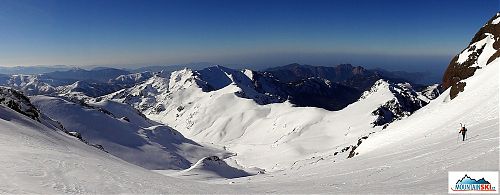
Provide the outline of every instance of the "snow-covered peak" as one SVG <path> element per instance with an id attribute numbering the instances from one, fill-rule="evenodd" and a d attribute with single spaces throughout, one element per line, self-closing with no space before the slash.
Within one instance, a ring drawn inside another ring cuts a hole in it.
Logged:
<path id="1" fill-rule="evenodd" d="M 251 80 L 255 80 L 253 79 L 254 77 L 254 71 L 249 69 L 245 69 L 241 71 Z"/>
<path id="2" fill-rule="evenodd" d="M 169 91 L 174 91 L 186 88 L 192 85 L 194 81 L 193 81 L 195 73 L 190 69 L 186 68 L 185 69 L 177 71 L 172 72 L 170 77 L 169 84 Z"/>
<path id="3" fill-rule="evenodd" d="M 492 20 L 491 24 L 499 24 L 500 22 L 500 13 L 497 13 L 496 16 L 495 20 L 494 18 L 493 21 Z"/>
<path id="4" fill-rule="evenodd" d="M 477 42 L 472 43 L 468 48 L 458 55 L 458 58 L 456 62 L 461 65 L 467 61 L 471 63 L 470 67 L 483 67 L 488 63 L 486 63 L 489 58 L 497 51 L 493 47 L 494 42 L 495 44 L 496 39 L 494 35 L 489 33 L 484 33 L 485 37 Z"/>
<path id="5" fill-rule="evenodd" d="M 0 85 L 9 86 L 21 91 L 29 95 L 38 94 L 47 94 L 55 92 L 55 86 L 62 84 L 62 82 L 54 81 L 53 79 L 45 78 L 40 75 L 25 75 L 20 74 L 16 75 L 12 75 L 8 78 L 4 78 L 2 83 Z"/>
<path id="6" fill-rule="evenodd" d="M 418 93 L 422 96 L 421 99 L 423 99 L 429 102 L 432 100 L 437 98 L 441 93 L 440 89 L 440 85 L 438 84 L 434 84 L 429 86 L 428 86 L 423 89 L 419 92 Z"/>
<path id="7" fill-rule="evenodd" d="M 245 177 L 251 175 L 251 174 L 243 170 L 230 166 L 222 159 L 216 156 L 206 157 L 201 159 L 196 163 L 189 168 L 178 173 L 175 175 L 179 175 L 185 178 L 185 177 L 194 176 L 198 179 L 202 179 L 207 180 L 205 179 L 222 178 L 228 178 L 228 179 L 240 177 Z"/>
<path id="8" fill-rule="evenodd" d="M 94 88 L 87 83 L 88 82 L 81 81 L 77 81 L 72 84 L 68 86 L 70 87 L 75 88 Z"/>
<path id="9" fill-rule="evenodd" d="M 197 83 L 204 91 L 212 91 L 221 89 L 229 85 L 233 84 L 238 86 L 244 90 L 248 90 L 248 88 L 253 88 L 252 82 L 248 76 L 241 71 L 231 69 L 226 67 L 220 66 L 209 67 L 201 70 L 194 71 L 194 75 Z"/>
<path id="10" fill-rule="evenodd" d="M 141 83 L 139 83 L 132 87 L 123 89 L 117 91 L 101 97 L 97 98 L 99 102 L 102 99 L 119 101 L 126 104 L 130 105 L 139 110 L 144 111 L 150 109 L 155 110 L 158 102 L 159 101 L 167 96 L 169 91 L 169 77 L 171 76 L 161 72 L 156 74 L 150 78 Z"/>
<path id="11" fill-rule="evenodd" d="M 387 93 L 389 89 L 390 85 L 386 80 L 382 79 L 381 79 L 377 81 L 376 81 L 370 89 L 364 92 L 363 93 L 360 98 L 360 100 L 363 99 L 365 99 L 370 96 L 378 92 L 383 93 Z"/>
<path id="12" fill-rule="evenodd" d="M 230 91 L 243 98 L 253 99 L 260 104 L 264 104 L 272 102 L 277 102 L 277 98 L 268 94 L 257 92 L 256 85 L 247 74 L 255 74 L 248 70 L 240 71 L 221 66 L 215 66 L 195 71 L 188 69 L 173 72 L 170 81 L 170 87 L 169 91 L 172 92 L 185 89 L 192 87 L 195 89 L 200 89 L 204 92 L 208 92 L 220 90 L 227 87 L 231 88 Z"/>
<path id="13" fill-rule="evenodd" d="M 380 126 L 388 124 L 396 120 L 401 119 L 410 115 L 417 110 L 421 108 L 427 104 L 427 99 L 422 99 L 421 97 L 413 88 L 409 83 L 399 83 L 395 84 L 381 79 L 376 82 L 369 90 L 364 92 L 358 101 L 367 101 L 381 104 L 377 109 L 372 112 L 373 115 L 377 116 L 377 118 L 373 123 L 374 126 Z"/>
<path id="14" fill-rule="evenodd" d="M 104 95 L 109 94 L 118 90 L 121 88 L 119 85 L 110 84 L 106 83 L 96 83 L 84 81 L 77 81 L 69 85 L 56 87 L 57 95 L 64 96 L 73 97 L 79 99 L 86 99 L 90 97 L 96 97 Z"/>
<path id="15" fill-rule="evenodd" d="M 135 73 L 125 75 L 121 75 L 114 79 L 110 79 L 108 82 L 110 83 L 127 85 L 131 85 L 139 83 L 144 81 L 150 78 L 154 75 L 156 75 L 152 72 L 146 71 L 145 72 Z"/>

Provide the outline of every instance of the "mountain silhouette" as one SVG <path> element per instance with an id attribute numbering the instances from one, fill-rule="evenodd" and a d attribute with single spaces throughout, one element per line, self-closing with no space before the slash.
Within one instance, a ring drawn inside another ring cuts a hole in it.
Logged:
<path id="1" fill-rule="evenodd" d="M 465 175 L 462 179 L 458 180 L 456 184 L 489 184 L 491 183 L 487 181 L 483 178 L 479 179 L 480 180 L 473 179 L 467 175 Z"/>

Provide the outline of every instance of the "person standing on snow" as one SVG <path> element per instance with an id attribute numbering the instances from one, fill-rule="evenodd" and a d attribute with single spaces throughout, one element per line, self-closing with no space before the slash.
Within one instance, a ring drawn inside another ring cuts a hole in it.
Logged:
<path id="1" fill-rule="evenodd" d="M 459 132 L 459 135 L 461 133 L 463 137 L 463 141 L 465 141 L 466 134 L 467 128 L 466 130 L 465 126 L 466 125 L 462 126 Z"/>

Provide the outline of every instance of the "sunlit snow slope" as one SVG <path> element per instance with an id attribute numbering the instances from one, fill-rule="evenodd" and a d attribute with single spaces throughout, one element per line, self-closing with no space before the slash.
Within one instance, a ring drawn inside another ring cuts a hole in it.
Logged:
<path id="1" fill-rule="evenodd" d="M 474 73 L 475 75 L 463 81 L 467 83 L 465 90 L 451 101 L 449 97 L 449 89 L 430 104 L 409 117 L 391 124 L 388 128 L 374 134 L 362 142 L 355 151 L 360 154 L 350 159 L 330 157 L 317 157 L 303 163 L 300 169 L 290 169 L 268 175 L 262 175 L 255 177 L 250 181 L 242 178 L 233 181 L 235 185 L 266 192 L 293 193 L 309 193 L 313 192 L 334 193 L 448 193 L 448 171 L 499 171 L 499 74 L 500 58 Z M 463 142 L 458 133 L 461 122 L 468 127 L 467 139 Z M 316 142 L 318 146 L 323 142 Z"/>
<path id="2" fill-rule="evenodd" d="M 30 99 L 42 112 L 62 123 L 66 129 L 80 133 L 84 140 L 92 144 L 98 144 L 104 147 L 104 150 L 131 163 L 141 166 L 148 169 L 184 169 L 189 168 L 192 164 L 204 157 L 226 153 L 219 149 L 203 146 L 188 139 L 170 127 L 156 123 L 145 118 L 139 112 L 127 105 L 109 101 L 94 102 L 92 105 L 72 102 L 58 97 L 39 96 L 35 96 Z"/>
<path id="3" fill-rule="evenodd" d="M 499 50 L 495 51 L 476 53 L 465 66 L 472 65 L 479 68 L 466 78 L 455 81 L 465 83 L 463 90 L 451 101 L 449 88 L 428 105 L 408 117 L 393 123 L 383 130 L 371 135 L 356 148 L 357 155 L 350 159 L 317 157 L 302 163 L 300 169 L 290 169 L 268 176 L 256 177 L 250 182 L 243 179 L 236 180 L 235 184 L 269 192 L 292 193 L 326 192 L 355 193 L 446 193 L 448 189 L 448 171 L 499 171 L 499 74 L 500 58 L 494 54 Z M 468 129 L 467 139 L 463 142 L 458 134 L 461 123 L 466 125 Z M 498 34 L 490 35 L 486 37 L 495 37 L 490 44 L 495 45 L 499 43 Z M 498 23 L 494 23 L 494 18 L 500 18 L 498 13 L 490 22 L 497 25 L 493 28 L 498 30 Z M 465 51 L 457 56 L 469 55 L 468 50 Z M 274 181 L 279 182 L 279 187 L 275 186 Z M 478 44 L 472 40 L 471 45 Z M 494 59 L 487 61 L 479 59 Z M 463 65 L 458 62 L 458 66 Z"/>
<path id="4" fill-rule="evenodd" d="M 234 83 L 217 90 L 204 92 L 194 80 L 192 72 L 188 70 L 173 72 L 170 79 L 169 92 L 164 95 L 158 95 L 156 101 L 164 108 L 159 112 L 145 112 L 147 116 L 155 120 L 169 125 L 191 139 L 225 146 L 229 151 L 237 153 L 233 158 L 241 165 L 248 168 L 253 167 L 263 168 L 269 171 L 290 167 L 297 161 L 309 158 L 314 155 L 325 153 L 329 154 L 355 144 L 361 137 L 366 136 L 375 131 L 379 131 L 383 127 L 374 127 L 373 123 L 379 117 L 371 113 L 381 106 L 396 98 L 392 90 L 399 87 L 381 80 L 357 102 L 337 112 L 333 112 L 322 109 L 309 107 L 295 107 L 289 102 L 264 105 L 257 104 L 254 100 L 242 98 L 237 96 L 243 89 Z M 341 155 L 347 155 L 348 151 Z"/>
<path id="5" fill-rule="evenodd" d="M 213 185 L 209 185 L 167 177 L 130 164 L 102 151 L 87 145 L 75 138 L 64 134 L 60 131 L 49 128 L 38 122 L 1 105 L 0 107 L 0 165 L 0 193 L 125 193 L 172 193 L 189 192 L 196 193 L 219 192 L 232 192 L 230 187 L 221 188 Z"/>

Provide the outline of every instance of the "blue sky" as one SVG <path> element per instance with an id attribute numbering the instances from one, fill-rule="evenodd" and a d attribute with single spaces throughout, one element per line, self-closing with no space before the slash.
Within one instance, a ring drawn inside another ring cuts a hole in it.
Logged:
<path id="1" fill-rule="evenodd" d="M 358 65 L 386 67 L 396 69 L 407 67 L 414 69 L 425 69 L 429 67 L 443 69 L 454 55 L 466 46 L 474 34 L 499 8 L 499 0 L 421 0 L 417 1 L 387 0 L 352 0 L 348 1 L 322 0 L 269 0 L 265 1 L 251 0 L 95 0 L 0 0 L 0 66 L 53 64 L 92 65 L 125 64 L 129 65 L 172 64 L 198 62 L 208 62 L 228 64 L 282 65 L 297 62 L 301 63 L 329 65 L 341 63 L 352 63 Z"/>

